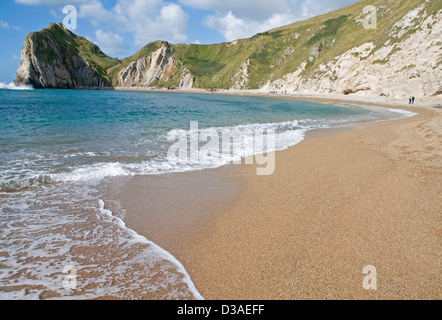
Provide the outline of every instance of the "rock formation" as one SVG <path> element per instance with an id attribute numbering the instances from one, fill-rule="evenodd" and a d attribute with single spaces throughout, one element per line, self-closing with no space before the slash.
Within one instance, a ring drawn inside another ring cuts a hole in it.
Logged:
<path id="1" fill-rule="evenodd" d="M 418 97 L 442 95 L 442 2 L 434 0 L 410 0 L 400 2 L 396 0 L 363 0 L 357 3 L 324 15 L 258 34 L 248 39 L 242 39 L 227 43 L 207 45 L 170 44 L 164 41 L 151 42 L 131 57 L 119 60 L 108 57 L 95 45 L 83 38 L 75 35 L 61 25 L 51 24 L 49 28 L 29 34 L 22 51 L 22 63 L 17 73 L 16 82 L 30 84 L 37 88 L 149 87 L 153 86 L 187 88 L 253 89 L 265 92 L 276 91 L 289 93 L 379 95 L 403 99 L 411 95 Z M 368 5 L 376 7 L 377 27 L 369 31 L 364 25 L 364 8 Z"/>
<path id="2" fill-rule="evenodd" d="M 17 72 L 17 77 L 15 81 L 22 84 L 30 84 L 37 88 L 62 88 L 66 89 L 77 88 L 101 88 L 109 84 L 109 81 L 99 75 L 97 71 L 92 68 L 90 62 L 86 61 L 80 57 L 77 50 L 71 50 L 71 48 L 66 46 L 64 40 L 70 38 L 75 39 L 76 37 L 61 25 L 52 24 L 45 32 L 35 32 L 30 34 L 26 39 L 21 55 L 22 62 Z M 57 39 L 61 35 L 63 40 Z M 98 46 L 94 49 L 99 52 Z"/>

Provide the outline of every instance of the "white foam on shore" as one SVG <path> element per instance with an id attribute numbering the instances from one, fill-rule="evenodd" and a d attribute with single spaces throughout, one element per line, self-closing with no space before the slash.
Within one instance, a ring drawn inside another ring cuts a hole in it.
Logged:
<path id="1" fill-rule="evenodd" d="M 19 190 L 41 184 L 47 184 L 61 182 L 99 181 L 108 177 L 143 175 L 151 175 L 202 170 L 210 168 L 216 168 L 233 163 L 240 163 L 241 159 L 260 154 L 263 150 L 255 150 L 255 132 L 269 133 L 265 139 L 274 139 L 275 143 L 273 149 L 267 148 L 264 152 L 284 150 L 303 141 L 307 132 L 313 129 L 323 129 L 333 127 L 342 127 L 355 125 L 363 121 L 373 122 L 393 120 L 416 115 L 416 113 L 399 109 L 391 109 L 376 107 L 367 107 L 367 109 L 379 115 L 377 120 L 371 115 L 356 116 L 339 119 L 330 119 L 320 120 L 306 119 L 289 121 L 277 123 L 265 123 L 245 124 L 228 127 L 214 127 L 199 129 L 197 133 L 190 130 L 172 130 L 171 134 L 176 134 L 180 131 L 187 135 L 198 134 L 207 136 L 218 135 L 222 142 L 223 132 L 227 131 L 232 138 L 232 150 L 219 150 L 219 156 L 201 158 L 195 162 L 186 162 L 172 163 L 168 161 L 166 154 L 153 156 L 151 160 L 134 163 L 112 162 L 101 162 L 93 164 L 67 168 L 65 172 L 51 173 L 48 168 L 40 171 L 32 170 L 30 164 L 22 165 L 16 164 L 17 170 L 10 169 L 0 174 L 0 191 Z M 87 156 L 92 158 L 96 155 L 92 152 L 87 153 L 69 154 L 70 158 Z M 157 137 L 165 147 L 171 146 L 174 142 L 167 142 L 167 135 Z M 391 113 L 398 115 L 393 117 Z"/>
<path id="2" fill-rule="evenodd" d="M 54 174 L 51 174 L 50 177 L 54 182 L 70 182 L 87 181 L 91 181 L 100 180 L 107 177 L 123 176 L 130 175 L 130 172 L 124 168 L 122 164 L 118 163 L 100 163 L 89 166 L 81 167 L 76 169 L 71 172 Z"/>
<path id="3" fill-rule="evenodd" d="M 121 219 L 113 215 L 112 211 L 105 209 L 105 202 L 100 199 L 99 202 L 99 208 L 101 213 L 115 220 L 119 227 L 123 229 L 133 238 L 135 242 L 149 245 L 152 249 L 153 253 L 162 259 L 172 262 L 178 272 L 184 275 L 184 279 L 183 280 L 187 285 L 190 290 L 193 294 L 196 300 L 204 300 L 203 296 L 199 293 L 191 279 L 189 274 L 179 260 L 178 260 L 170 253 L 146 238 L 140 235 L 133 230 L 127 227 L 125 222 Z"/>
<path id="4" fill-rule="evenodd" d="M 33 90 L 33 87 L 29 85 L 18 85 L 12 82 L 8 84 L 6 83 L 0 82 L 0 89 L 17 90 Z"/>
<path id="5" fill-rule="evenodd" d="M 70 168 L 70 172 L 34 172 L 26 168 L 15 181 L 7 180 L 8 176 L 0 177 L 0 191 L 4 191 L 2 187 L 22 190 L 16 193 L 1 193 L 0 224 L 2 231 L 0 257 L 0 287 L 7 287 L 9 291 L 0 291 L 0 299 L 38 299 L 45 290 L 57 293 L 57 299 L 87 299 L 108 296 L 134 299 L 153 292 L 165 292 L 164 298 L 173 299 L 191 296 L 196 299 L 203 299 L 184 267 L 173 255 L 127 227 L 123 220 L 107 209 L 105 202 L 99 198 L 93 182 L 108 177 L 190 171 L 219 167 L 255 153 L 253 146 L 253 132 L 271 130 L 275 132 L 275 150 L 282 150 L 301 142 L 308 130 L 336 126 L 357 124 L 358 116 L 354 119 L 334 120 L 318 120 L 306 119 L 278 123 L 246 124 L 237 126 L 200 129 L 202 133 L 229 131 L 233 134 L 244 138 L 238 149 L 242 152 L 210 161 L 193 164 L 170 164 L 165 157 L 139 163 L 102 162 Z M 86 274 L 91 273 L 90 278 L 79 277 L 79 289 L 88 288 L 78 295 L 63 288 L 63 268 L 67 265 L 73 265 Z M 416 114 L 405 110 L 387 109 L 397 114 L 397 118 L 410 117 Z M 79 253 L 73 254 L 79 247 L 84 249 Z M 96 156 L 87 152 L 83 156 Z M 53 182 L 64 182 L 53 186 Z M 31 188 L 36 185 L 42 188 Z"/>
<path id="6" fill-rule="evenodd" d="M 403 116 L 404 117 L 409 118 L 407 117 L 412 117 L 418 114 L 407 110 L 399 109 L 387 108 L 390 112 L 397 113 Z"/>
<path id="7" fill-rule="evenodd" d="M 91 299 L 109 296 L 124 299 L 139 299 L 147 295 L 159 299 L 204 299 L 192 283 L 189 275 L 182 265 L 173 256 L 145 238 L 127 228 L 124 222 L 105 207 L 103 200 L 96 201 L 100 198 L 93 184 L 75 183 L 67 183 L 62 185 L 42 187 L 16 193 L 0 194 L 0 226 L 2 230 L 0 243 L 0 299 L 39 299 L 50 293 L 46 298 L 59 299 Z M 67 275 L 63 270 L 67 266 L 72 266 L 78 271 L 77 287 L 75 291 L 65 289 L 63 281 Z"/>
<path id="8" fill-rule="evenodd" d="M 219 127 L 205 128 L 198 131 L 202 135 L 217 134 L 222 140 L 222 132 L 227 131 L 233 139 L 232 150 L 221 150 L 219 157 L 207 157 L 194 163 L 170 163 L 167 158 L 167 150 L 150 160 L 136 163 L 104 162 L 68 168 L 63 172 L 51 173 L 49 168 L 39 168 L 38 164 L 32 166 L 32 160 L 26 159 L 9 164 L 9 169 L 4 171 L 0 175 L 0 191 L 10 191 L 19 190 L 37 185 L 42 185 L 60 182 L 100 181 L 105 178 L 120 176 L 143 175 L 185 172 L 219 167 L 239 161 L 243 158 L 262 153 L 254 148 L 254 135 L 256 131 L 270 132 L 267 138 L 275 139 L 275 148 L 264 150 L 270 152 L 285 149 L 302 141 L 309 128 L 316 127 L 310 123 L 302 126 L 296 120 L 279 123 L 247 124 L 230 127 Z M 69 158 L 78 157 L 84 157 L 86 153 L 69 154 Z M 173 143 L 167 141 L 167 137 L 157 137 L 164 140 L 163 144 L 170 147 Z M 87 154 L 89 162 L 94 155 L 91 151 Z M 192 135 L 192 130 L 187 130 L 185 134 Z M 53 159 L 52 163 L 61 160 Z"/>

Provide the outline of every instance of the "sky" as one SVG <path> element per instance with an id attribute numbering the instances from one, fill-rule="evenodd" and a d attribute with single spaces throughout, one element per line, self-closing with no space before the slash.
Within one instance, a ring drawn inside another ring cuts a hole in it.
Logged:
<path id="1" fill-rule="evenodd" d="M 151 41 L 164 40 L 174 43 L 194 43 L 207 44 L 223 42 L 250 37 L 258 33 L 325 13 L 358 2 L 356 0 L 155 0 L 0 0 L 0 82 L 9 83 L 15 78 L 20 61 L 21 49 L 27 34 L 45 28 L 52 22 L 64 22 L 76 34 L 82 36 L 99 45 L 103 52 L 113 57 L 122 58 L 132 55 Z M 75 10 L 62 12 L 66 6 Z M 75 13 L 77 19 L 70 19 Z"/>

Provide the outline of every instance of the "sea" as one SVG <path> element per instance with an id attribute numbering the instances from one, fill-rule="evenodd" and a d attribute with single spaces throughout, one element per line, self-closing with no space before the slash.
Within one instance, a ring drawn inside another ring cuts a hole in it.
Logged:
<path id="1" fill-rule="evenodd" d="M 29 87 L 17 87 L 12 84 L 0 84 L 0 299 L 126 299 L 204 299 L 183 265 L 169 252 L 127 227 L 120 210 L 109 211 L 99 187 L 114 177 L 149 175 L 202 170 L 224 166 L 254 154 L 253 142 L 256 132 L 272 131 L 275 141 L 270 151 L 287 149 L 301 142 L 310 130 L 334 128 L 414 116 L 411 112 L 386 108 L 296 100 L 283 98 L 153 91 L 146 92 L 67 90 L 34 90 Z M 233 136 L 240 136 L 238 148 L 230 148 L 228 157 L 213 157 L 208 161 L 171 162 L 169 151 L 176 142 L 177 133 L 194 134 L 196 133 L 229 131 Z"/>

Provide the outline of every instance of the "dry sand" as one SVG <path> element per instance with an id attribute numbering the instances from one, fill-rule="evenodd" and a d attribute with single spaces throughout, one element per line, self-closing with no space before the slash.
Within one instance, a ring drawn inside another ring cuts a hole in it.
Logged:
<path id="1" fill-rule="evenodd" d="M 272 176 L 258 177 L 250 167 L 237 170 L 235 175 L 246 184 L 240 199 L 211 221 L 204 233 L 183 246 L 182 252 L 177 253 L 202 295 L 208 299 L 436 299 L 442 298 L 441 281 L 441 261 L 442 147 L 442 119 L 440 111 L 424 110 L 416 118 L 389 122 L 309 139 L 286 151 L 278 152 L 276 171 Z M 371 264 L 377 268 L 377 291 L 363 289 L 363 267 Z"/>
<path id="2" fill-rule="evenodd" d="M 212 207 L 212 213 L 198 219 L 194 232 L 187 232 L 172 241 L 173 233 L 169 233 L 165 242 L 157 241 L 183 263 L 200 293 L 207 299 L 441 299 L 442 138 L 442 109 L 426 107 L 412 107 L 420 114 L 411 118 L 359 126 L 341 131 L 324 134 L 313 134 L 301 143 L 287 150 L 276 152 L 276 170 L 272 176 L 257 176 L 254 166 L 230 166 L 218 169 L 217 173 L 241 186 L 225 204 Z M 364 277 L 363 268 L 371 264 L 377 269 L 377 290 L 365 290 L 362 285 Z M 152 240 L 152 234 L 129 209 L 126 221 L 129 227 Z M 186 201 L 191 202 L 199 196 L 187 195 Z M 150 211 L 144 207 L 137 211 Z"/>
<path id="3" fill-rule="evenodd" d="M 346 102 L 385 106 L 394 106 L 398 107 L 407 106 L 408 101 L 408 97 L 396 98 L 384 96 L 362 95 L 354 94 L 350 95 L 334 94 L 307 94 L 299 93 L 287 94 L 279 92 L 280 93 L 270 93 L 259 89 L 255 90 L 218 89 L 212 92 L 212 91 L 205 89 L 191 88 L 193 89 L 183 89 L 169 90 L 166 88 L 155 89 L 146 87 L 116 87 L 111 90 L 124 91 L 155 92 L 182 93 L 193 93 L 214 95 L 212 94 L 231 95 L 253 96 L 264 97 L 272 97 L 293 99 L 312 100 L 330 102 Z M 427 107 L 437 107 L 442 108 L 442 96 L 436 96 L 421 98 L 417 98 L 416 105 Z"/>

